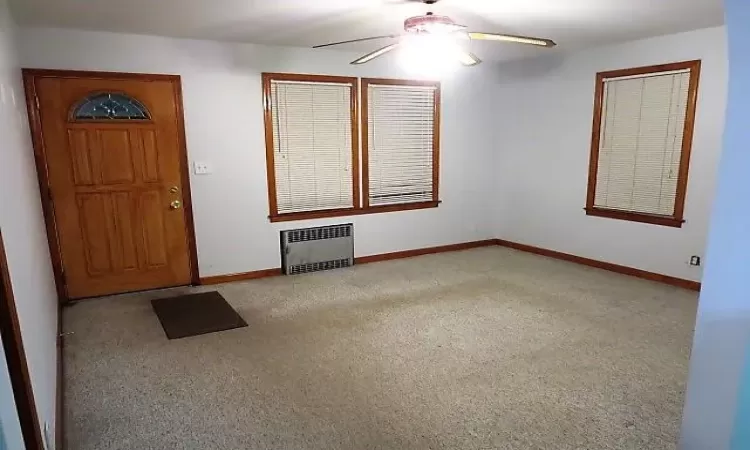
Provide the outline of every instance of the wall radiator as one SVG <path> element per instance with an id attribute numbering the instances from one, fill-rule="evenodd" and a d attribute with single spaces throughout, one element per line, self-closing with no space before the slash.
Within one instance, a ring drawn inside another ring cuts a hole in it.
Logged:
<path id="1" fill-rule="evenodd" d="M 330 226 L 281 231 L 281 249 L 282 269 L 284 274 L 289 275 L 320 271 L 352 266 L 354 262 L 353 224 L 342 224 Z"/>

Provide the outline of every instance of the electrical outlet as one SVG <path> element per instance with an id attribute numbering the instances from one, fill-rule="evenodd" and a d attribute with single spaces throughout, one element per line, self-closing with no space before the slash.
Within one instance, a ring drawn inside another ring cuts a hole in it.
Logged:
<path id="1" fill-rule="evenodd" d="M 700 256 L 694 255 L 695 256 L 691 256 L 690 261 L 691 262 L 689 262 L 691 266 L 700 266 L 701 264 L 701 260 Z"/>
<path id="2" fill-rule="evenodd" d="M 196 175 L 200 175 L 209 174 L 211 173 L 211 169 L 208 163 L 204 162 L 195 162 L 194 165 L 194 171 Z"/>

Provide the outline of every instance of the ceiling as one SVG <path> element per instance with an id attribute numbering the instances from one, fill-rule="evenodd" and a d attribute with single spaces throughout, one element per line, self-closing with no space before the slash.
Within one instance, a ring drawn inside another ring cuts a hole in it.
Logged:
<path id="1" fill-rule="evenodd" d="M 497 32 L 538 36 L 554 39 L 559 45 L 557 51 L 673 33 L 723 24 L 723 0 L 442 0 L 430 8 L 423 4 L 402 0 L 10 0 L 16 21 L 21 25 L 71 28 L 190 38 L 306 47 L 327 42 L 401 32 L 404 18 L 431 10 L 438 14 L 448 15 L 474 31 Z M 473 50 L 484 59 L 502 60 L 535 55 L 549 50 L 504 43 L 473 42 Z M 371 51 L 388 42 L 375 41 L 334 47 L 343 50 Z"/>

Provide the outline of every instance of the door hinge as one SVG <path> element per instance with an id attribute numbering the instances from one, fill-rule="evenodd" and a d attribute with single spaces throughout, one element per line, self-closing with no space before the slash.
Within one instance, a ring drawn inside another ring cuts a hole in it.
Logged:
<path id="1" fill-rule="evenodd" d="M 40 101 L 38 96 L 36 95 L 35 94 L 34 99 L 37 111 L 38 110 L 40 110 Z"/>

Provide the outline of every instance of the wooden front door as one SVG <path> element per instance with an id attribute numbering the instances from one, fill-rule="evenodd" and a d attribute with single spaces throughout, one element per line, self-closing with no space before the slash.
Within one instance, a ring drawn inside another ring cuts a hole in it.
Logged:
<path id="1" fill-rule="evenodd" d="M 185 206 L 189 199 L 186 160 L 184 149 L 179 77 L 76 73 L 72 74 L 26 71 L 27 90 L 31 90 L 32 126 L 36 128 L 37 154 L 40 146 L 49 186 L 49 195 L 66 294 L 69 299 L 191 284 L 194 261 L 191 257 L 192 220 Z"/>

